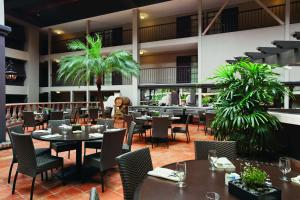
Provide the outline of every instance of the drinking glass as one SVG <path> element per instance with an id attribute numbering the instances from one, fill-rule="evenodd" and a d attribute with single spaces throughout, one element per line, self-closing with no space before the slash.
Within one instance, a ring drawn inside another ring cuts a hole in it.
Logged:
<path id="1" fill-rule="evenodd" d="M 279 168 L 283 175 L 281 178 L 281 180 L 286 181 L 288 181 L 288 177 L 287 179 L 286 174 L 290 172 L 291 170 L 291 166 L 290 159 L 285 157 L 280 157 L 279 160 Z"/>
<path id="2" fill-rule="evenodd" d="M 215 170 L 215 166 L 214 165 L 218 158 L 217 159 L 217 154 L 216 150 L 209 150 L 208 153 L 208 159 L 211 165 L 211 167 L 209 168 L 212 172 L 213 171 Z"/>
<path id="3" fill-rule="evenodd" d="M 186 176 L 186 162 L 177 162 L 176 165 L 176 172 L 177 170 L 176 174 L 178 178 L 178 186 L 181 188 L 186 186 L 185 182 Z"/>
<path id="4" fill-rule="evenodd" d="M 220 195 L 218 193 L 214 192 L 207 192 L 206 195 L 206 199 L 209 200 L 219 200 L 220 199 Z"/>

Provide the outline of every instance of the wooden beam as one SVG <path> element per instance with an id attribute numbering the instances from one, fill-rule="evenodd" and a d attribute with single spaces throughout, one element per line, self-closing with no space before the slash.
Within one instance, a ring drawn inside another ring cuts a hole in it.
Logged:
<path id="1" fill-rule="evenodd" d="M 202 35 L 206 35 L 206 34 L 214 23 L 215 23 L 216 19 L 217 19 L 228 4 L 229 2 L 229 0 L 225 0 L 224 4 L 222 6 L 216 14 L 212 20 L 206 28 L 202 34 Z"/>
<path id="2" fill-rule="evenodd" d="M 284 22 L 276 15 L 263 3 L 262 4 L 261 0 L 255 0 L 257 3 L 259 5 L 273 18 L 281 25 L 284 25 Z"/>

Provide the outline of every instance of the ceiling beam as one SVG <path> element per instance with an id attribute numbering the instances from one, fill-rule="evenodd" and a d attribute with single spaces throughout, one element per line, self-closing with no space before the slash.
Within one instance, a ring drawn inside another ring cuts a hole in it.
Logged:
<path id="1" fill-rule="evenodd" d="M 261 6 L 267 13 L 281 25 L 284 25 L 284 22 L 275 14 L 269 9 L 271 8 L 268 8 L 265 4 L 260 1 L 262 0 L 255 0 L 257 4 Z"/>

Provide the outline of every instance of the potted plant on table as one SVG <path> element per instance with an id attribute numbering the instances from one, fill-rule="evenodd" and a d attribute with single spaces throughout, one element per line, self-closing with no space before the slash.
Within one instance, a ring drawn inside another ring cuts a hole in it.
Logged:
<path id="1" fill-rule="evenodd" d="M 234 195 L 240 199 L 247 200 L 262 200 L 266 199 L 279 200 L 281 199 L 281 191 L 275 187 L 271 186 L 271 184 L 267 182 L 268 178 L 268 176 L 266 172 L 256 167 L 250 165 L 246 165 L 244 168 L 243 172 L 241 174 L 241 179 L 230 181 L 228 187 L 229 192 Z"/>
<path id="2" fill-rule="evenodd" d="M 102 55 L 102 42 L 101 37 L 96 33 L 94 37 L 87 35 L 86 39 L 86 43 L 79 40 L 74 40 L 68 43 L 67 44 L 68 49 L 72 51 L 81 51 L 85 52 L 81 55 L 70 55 L 62 57 L 59 62 L 58 79 L 63 79 L 65 83 L 70 81 L 74 84 L 84 84 L 89 83 L 91 79 L 96 78 L 96 84 L 98 92 L 100 107 L 102 111 L 104 111 L 103 96 L 101 89 L 103 82 L 104 76 L 113 72 L 118 72 L 126 76 L 138 76 L 140 67 L 138 63 L 134 60 L 132 56 L 129 52 L 120 50 L 110 53 L 108 56 Z"/>
<path id="3" fill-rule="evenodd" d="M 278 80 L 279 74 L 273 72 L 278 66 L 251 62 L 248 60 L 241 60 L 233 64 L 227 64 L 219 68 L 211 79 L 215 81 L 219 91 L 214 106 L 216 110 L 216 117 L 212 124 L 215 138 L 219 140 L 235 140 L 238 144 L 238 151 L 242 156 L 259 158 L 258 157 L 264 158 L 274 154 L 274 150 L 273 135 L 280 126 L 280 122 L 276 117 L 271 115 L 267 112 L 267 108 L 274 104 L 275 99 L 283 99 L 284 95 L 291 95 L 291 92 Z"/>

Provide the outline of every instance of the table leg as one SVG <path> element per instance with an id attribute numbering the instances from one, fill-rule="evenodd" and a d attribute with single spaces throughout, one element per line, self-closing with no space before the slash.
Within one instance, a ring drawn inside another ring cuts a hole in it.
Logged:
<path id="1" fill-rule="evenodd" d="M 76 167 L 79 173 L 81 171 L 82 165 L 82 143 L 80 140 L 78 143 L 77 141 L 76 154 Z"/>

